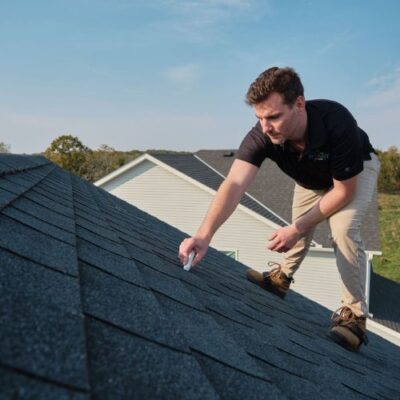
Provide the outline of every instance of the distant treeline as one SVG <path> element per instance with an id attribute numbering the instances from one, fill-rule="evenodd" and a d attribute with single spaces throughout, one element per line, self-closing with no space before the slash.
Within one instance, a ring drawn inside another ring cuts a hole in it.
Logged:
<path id="1" fill-rule="evenodd" d="M 84 145 L 78 138 L 70 135 L 64 135 L 55 139 L 46 150 L 44 154 L 48 159 L 75 174 L 89 181 L 94 182 L 144 153 L 143 151 L 134 150 L 125 152 L 116 150 L 106 145 L 102 145 L 98 150 L 93 150 Z M 381 170 L 378 182 L 378 191 L 387 193 L 396 192 L 400 192 L 400 151 L 394 145 L 385 151 L 378 150 L 378 154 L 381 164 Z M 0 141 L 0 152 L 9 152 L 11 147 Z M 171 151 L 157 150 L 148 150 L 160 153 L 176 153 Z"/>
<path id="2" fill-rule="evenodd" d="M 127 151 L 118 151 L 107 145 L 101 145 L 98 150 L 93 150 L 86 146 L 76 137 L 69 135 L 62 135 L 53 141 L 43 154 L 47 158 L 56 164 L 90 182 L 94 182 L 127 163 L 140 156 L 145 152 L 137 150 Z M 151 150 L 150 151 L 156 153 L 182 153 L 162 150 Z"/>
<path id="3" fill-rule="evenodd" d="M 400 192 L 400 151 L 395 146 L 391 146 L 388 150 L 384 151 L 378 150 L 378 154 L 381 164 L 381 168 L 379 177 L 378 182 L 378 191 L 384 193 L 396 193 Z"/>

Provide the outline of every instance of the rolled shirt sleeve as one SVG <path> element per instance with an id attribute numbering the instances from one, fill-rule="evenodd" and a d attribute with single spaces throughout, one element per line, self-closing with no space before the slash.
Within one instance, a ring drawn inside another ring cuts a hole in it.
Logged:
<path id="1" fill-rule="evenodd" d="M 258 167 L 260 167 L 263 162 L 268 155 L 268 144 L 257 123 L 248 133 L 244 138 L 240 145 L 236 155 L 236 159 L 248 162 Z"/>

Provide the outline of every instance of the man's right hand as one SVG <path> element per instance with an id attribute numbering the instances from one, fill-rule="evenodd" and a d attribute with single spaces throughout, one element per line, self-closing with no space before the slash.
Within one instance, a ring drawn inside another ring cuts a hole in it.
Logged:
<path id="1" fill-rule="evenodd" d="M 258 167 L 248 162 L 236 159 L 233 163 L 228 175 L 219 188 L 203 221 L 195 236 L 183 240 L 179 249 L 179 259 L 184 266 L 187 262 L 190 254 L 193 250 L 196 254 L 192 264 L 194 266 L 199 263 L 206 253 L 212 237 L 219 228 L 233 212 L 237 206 L 242 196 L 257 174 Z"/>
<path id="2" fill-rule="evenodd" d="M 194 260 L 193 258 L 192 267 L 199 263 L 207 252 L 209 246 L 210 240 L 193 237 L 191 237 L 183 240 L 179 248 L 179 258 L 183 266 L 188 262 L 190 253 L 193 251 L 196 253 Z"/>

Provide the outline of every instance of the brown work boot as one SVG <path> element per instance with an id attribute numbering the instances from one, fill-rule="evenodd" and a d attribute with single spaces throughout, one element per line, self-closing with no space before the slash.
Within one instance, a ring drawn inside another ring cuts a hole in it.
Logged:
<path id="1" fill-rule="evenodd" d="M 330 332 L 330 336 L 335 342 L 349 350 L 353 351 L 357 351 L 363 342 L 367 346 L 368 340 L 366 333 L 366 317 L 357 317 L 348 306 L 342 306 L 332 314 L 332 324 Z"/>
<path id="2" fill-rule="evenodd" d="M 255 283 L 264 289 L 278 296 L 283 299 L 286 295 L 289 289 L 291 283 L 294 279 L 288 277 L 282 272 L 279 264 L 272 262 L 267 263 L 269 266 L 276 265 L 277 267 L 267 272 L 259 272 L 252 269 L 247 269 L 247 279 L 252 282 Z"/>

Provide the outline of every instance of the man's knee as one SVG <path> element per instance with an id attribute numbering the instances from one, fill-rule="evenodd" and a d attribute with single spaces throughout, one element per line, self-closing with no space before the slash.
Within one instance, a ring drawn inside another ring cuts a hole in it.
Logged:
<path id="1" fill-rule="evenodd" d="M 353 242 L 358 244 L 362 242 L 360 226 L 354 226 L 347 224 L 331 226 L 331 238 L 334 244 L 340 244 L 346 242 Z"/>

